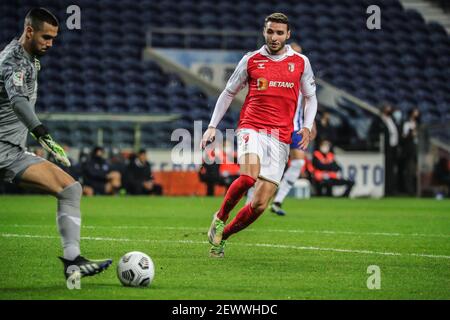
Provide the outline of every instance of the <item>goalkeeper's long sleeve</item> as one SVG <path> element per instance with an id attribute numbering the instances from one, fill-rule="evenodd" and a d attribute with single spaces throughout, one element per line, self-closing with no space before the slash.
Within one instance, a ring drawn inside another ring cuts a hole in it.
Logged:
<path id="1" fill-rule="evenodd" d="M 41 123 L 34 111 L 32 107 L 27 98 L 22 96 L 19 96 L 14 98 L 11 102 L 12 102 L 12 108 L 15 113 L 21 122 L 27 127 L 30 132 L 41 124 Z"/>
<path id="2" fill-rule="evenodd" d="M 13 99 L 12 104 L 13 110 L 19 119 L 28 129 L 32 134 L 36 140 L 40 143 L 43 148 L 55 157 L 56 161 L 66 166 L 70 166 L 70 162 L 64 150 L 60 145 L 56 143 L 48 133 L 47 129 L 42 125 L 29 102 L 25 97 L 20 96 Z"/>

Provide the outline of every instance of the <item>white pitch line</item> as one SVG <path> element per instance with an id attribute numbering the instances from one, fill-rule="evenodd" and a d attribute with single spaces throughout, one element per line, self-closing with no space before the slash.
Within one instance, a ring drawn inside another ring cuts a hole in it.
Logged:
<path id="1" fill-rule="evenodd" d="M 253 247 L 255 246 L 260 247 L 286 249 L 304 250 L 315 251 L 324 251 L 346 253 L 369 254 L 375 255 L 396 256 L 406 256 L 421 257 L 439 259 L 450 259 L 450 256 L 442 255 L 425 254 L 417 253 L 406 253 L 384 252 L 365 250 L 330 248 L 316 247 L 308 246 L 280 245 L 276 244 L 254 243 L 250 244 L 246 243 L 234 243 L 231 245 Z M 200 244 L 204 245 L 209 243 L 206 241 L 180 240 L 160 240 L 138 239 L 103 237 L 81 237 L 81 240 L 103 241 L 126 242 L 164 243 L 182 244 Z M 49 239 L 60 239 L 56 236 L 39 235 L 19 234 L 1 233 L 0 235 L 5 238 L 26 238 Z"/>
<path id="2" fill-rule="evenodd" d="M 374 236 L 406 237 L 427 237 L 450 238 L 450 235 L 446 234 L 433 234 L 411 233 L 399 233 L 377 232 L 362 232 L 344 231 L 322 230 L 313 230 L 291 229 L 247 229 L 246 232 L 260 232 L 283 233 L 304 233 L 327 234 L 365 236 L 365 235 Z M 207 232 L 207 227 L 203 228 L 191 227 L 170 227 L 148 226 L 99 226 L 85 225 L 81 228 L 92 229 L 122 229 L 126 230 L 131 229 L 138 229 L 175 230 L 187 230 L 199 232 Z M 8 224 L 0 224 L 0 227 L 35 228 L 41 227 L 54 228 L 54 225 L 38 225 L 16 224 L 6 225 Z"/>

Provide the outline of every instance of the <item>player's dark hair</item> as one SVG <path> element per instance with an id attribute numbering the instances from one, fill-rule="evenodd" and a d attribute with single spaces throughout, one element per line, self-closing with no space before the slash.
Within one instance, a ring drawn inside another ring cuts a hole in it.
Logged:
<path id="1" fill-rule="evenodd" d="M 281 13 L 273 13 L 271 14 L 265 18 L 265 21 L 264 26 L 266 26 L 268 22 L 272 22 L 286 24 L 287 26 L 287 30 L 290 30 L 290 26 L 288 18 L 285 14 Z"/>
<path id="2" fill-rule="evenodd" d="M 100 146 L 97 146 L 93 148 L 91 152 L 91 156 L 93 157 L 96 156 L 97 152 L 100 151 L 104 152 L 104 148 Z"/>
<path id="3" fill-rule="evenodd" d="M 59 23 L 57 18 L 48 10 L 44 8 L 40 7 L 38 8 L 32 8 L 27 14 L 25 18 L 24 26 L 31 26 L 34 30 L 38 31 L 42 29 L 42 26 L 44 22 L 48 23 L 56 27 L 59 27 Z"/>
<path id="4" fill-rule="evenodd" d="M 418 117 L 416 118 L 416 122 L 420 124 L 421 120 L 420 108 L 419 110 L 417 107 L 412 107 L 414 108 L 409 109 L 408 114 L 408 120 L 412 118 L 411 117 L 415 111 L 418 111 L 419 113 Z"/>

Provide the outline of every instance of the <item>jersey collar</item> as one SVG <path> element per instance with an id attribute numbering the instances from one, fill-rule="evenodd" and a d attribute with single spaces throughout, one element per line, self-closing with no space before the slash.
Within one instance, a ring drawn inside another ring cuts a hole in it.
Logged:
<path id="1" fill-rule="evenodd" d="M 29 53 L 28 53 L 20 42 L 18 38 L 16 38 L 12 41 L 18 46 L 20 52 L 25 58 L 34 63 L 36 58 Z"/>
<path id="2" fill-rule="evenodd" d="M 274 55 L 270 54 L 269 49 L 268 51 L 267 45 L 263 45 L 259 50 L 261 55 L 271 58 L 275 60 L 279 60 L 283 59 L 288 56 L 293 56 L 295 52 L 294 51 L 291 47 L 290 45 L 286 44 L 285 47 L 286 47 L 286 51 L 284 54 L 280 55 Z"/>
<path id="3" fill-rule="evenodd" d="M 39 59 L 35 56 L 34 56 L 27 52 L 18 39 L 14 39 L 19 47 L 19 49 L 25 58 L 29 60 L 29 61 L 33 63 L 37 71 L 40 71 L 41 69 L 41 65 Z"/>

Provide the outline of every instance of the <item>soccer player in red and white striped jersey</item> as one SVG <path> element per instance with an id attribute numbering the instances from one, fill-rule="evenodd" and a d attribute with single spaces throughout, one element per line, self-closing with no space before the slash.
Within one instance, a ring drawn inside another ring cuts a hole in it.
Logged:
<path id="1" fill-rule="evenodd" d="M 237 134 L 238 146 L 238 159 L 241 169 L 241 174 L 228 189 L 220 209 L 214 216 L 208 235 L 212 247 L 209 254 L 213 257 L 223 257 L 225 242 L 231 235 L 245 228 L 257 219 L 267 207 L 279 184 L 288 158 L 293 128 L 293 120 L 298 103 L 299 95 L 303 96 L 305 100 L 303 125 L 300 131 L 302 138 L 299 144 L 301 148 L 306 149 L 310 141 L 310 135 L 317 109 L 316 88 L 313 71 L 307 57 L 294 51 L 286 42 L 290 37 L 289 20 L 283 13 L 274 13 L 266 17 L 263 33 L 266 44 L 258 50 L 247 54 L 241 60 L 229 80 L 225 89 L 219 97 L 207 130 L 204 134 L 201 142 L 203 149 L 208 142 L 214 140 L 217 126 L 229 107 L 234 97 L 246 84 L 250 88 L 240 114 Z M 226 224 L 229 214 L 249 188 L 255 185 L 255 190 L 252 202 L 244 206 L 230 223 Z"/>

